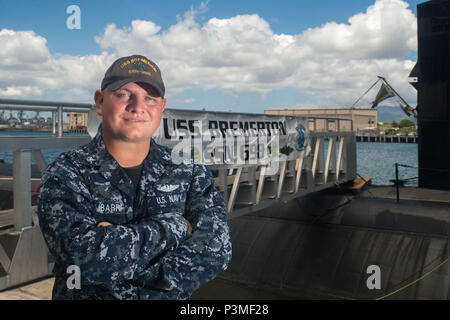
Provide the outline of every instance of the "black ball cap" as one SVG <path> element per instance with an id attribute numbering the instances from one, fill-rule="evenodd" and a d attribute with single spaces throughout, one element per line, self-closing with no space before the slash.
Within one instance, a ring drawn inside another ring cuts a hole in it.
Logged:
<path id="1" fill-rule="evenodd" d="M 156 89 L 160 96 L 164 98 L 165 88 L 159 67 L 151 60 L 141 55 L 131 55 L 133 56 L 124 57 L 117 59 L 107 70 L 101 84 L 101 90 L 107 88 L 113 91 L 120 89 L 124 85 L 130 82 L 142 82 L 147 83 Z"/>

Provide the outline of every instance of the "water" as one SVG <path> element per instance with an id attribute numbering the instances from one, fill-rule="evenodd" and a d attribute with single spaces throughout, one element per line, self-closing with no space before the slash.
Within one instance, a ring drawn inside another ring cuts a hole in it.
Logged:
<path id="1" fill-rule="evenodd" d="M 25 131 L 8 131 L 0 130 L 0 137 L 14 137 L 21 136 L 19 137 L 30 136 L 50 136 L 53 134 L 50 132 L 43 132 L 35 131 L 37 132 Z M 61 153 L 69 151 L 71 149 L 55 149 L 53 150 L 43 150 L 43 155 L 47 163 L 49 164 L 55 160 Z M 8 163 L 13 163 L 13 151 L 9 152 L 0 152 L 0 159 L 2 159 Z M 64 135 L 70 136 L 77 135 L 88 135 L 84 133 L 64 133 Z M 36 164 L 32 156 L 32 164 Z"/>
<path id="2" fill-rule="evenodd" d="M 10 136 L 14 137 L 15 136 L 52 136 L 52 133 L 48 131 L 10 131 L 0 130 L 0 137 Z M 89 135 L 86 133 L 78 133 L 64 132 L 64 136 L 76 136 L 80 135 L 82 136 Z"/>
<path id="3" fill-rule="evenodd" d="M 416 167 L 414 168 L 408 168 L 399 166 L 399 179 L 417 178 L 418 176 L 418 151 L 417 144 L 409 143 L 381 143 L 357 142 L 357 173 L 364 177 L 371 177 L 374 185 L 392 185 L 391 179 L 395 179 L 395 163 Z M 406 186 L 418 186 L 418 179 L 407 181 Z"/>
<path id="4" fill-rule="evenodd" d="M 395 169 L 394 164 L 397 163 L 415 167 L 418 167 L 418 159 L 417 144 L 401 143 L 381 143 L 357 142 L 357 173 L 362 176 L 372 178 L 372 183 L 376 185 L 392 185 L 391 179 L 395 179 Z M 50 136 L 51 132 L 33 132 L 11 131 L 0 131 L 0 136 Z M 399 167 L 399 179 L 403 179 L 414 178 L 418 176 L 418 171 L 414 168 Z M 62 149 L 60 150 L 43 150 L 44 157 L 48 164 L 52 162 L 62 153 L 70 149 Z M 11 163 L 13 159 L 12 152 L 0 152 L 0 158 Z M 407 186 L 417 186 L 417 178 L 406 183 Z M 65 135 L 86 135 L 76 133 L 68 134 Z"/>

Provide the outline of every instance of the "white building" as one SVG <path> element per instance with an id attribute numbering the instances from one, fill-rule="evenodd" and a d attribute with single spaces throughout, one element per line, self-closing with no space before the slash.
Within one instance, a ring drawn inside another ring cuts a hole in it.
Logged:
<path id="1" fill-rule="evenodd" d="M 372 130 L 376 130 L 378 121 L 377 110 L 369 107 L 362 108 L 303 108 L 281 109 L 283 108 L 275 109 L 267 109 L 263 112 L 266 114 L 281 115 L 291 115 L 309 117 L 323 117 L 345 119 L 349 119 L 353 120 L 353 130 L 357 132 Z M 339 125 L 341 130 L 345 131 L 349 131 L 351 125 L 350 121 L 340 121 Z M 316 121 L 316 131 L 326 131 L 326 121 Z M 311 122 L 309 130 L 313 130 Z M 337 126 L 331 122 L 330 126 Z"/>
<path id="2" fill-rule="evenodd" d="M 86 113 L 80 113 L 70 112 L 68 113 L 67 114 L 67 120 L 69 128 L 74 129 L 78 127 L 87 127 L 88 119 L 88 114 Z"/>

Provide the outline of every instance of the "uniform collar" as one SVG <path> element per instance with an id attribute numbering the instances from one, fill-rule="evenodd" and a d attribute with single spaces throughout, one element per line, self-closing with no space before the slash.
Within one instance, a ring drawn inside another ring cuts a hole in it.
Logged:
<path id="1" fill-rule="evenodd" d="M 100 132 L 97 133 L 97 134 L 89 144 L 90 154 L 85 160 L 94 167 L 98 167 L 98 172 L 112 183 L 125 191 L 132 187 L 132 183 L 131 181 L 115 159 L 108 151 L 105 145 Z M 156 181 L 162 176 L 169 166 L 173 165 L 170 149 L 160 145 L 151 138 L 150 151 L 144 162 L 140 184 L 144 187 L 148 183 L 152 183 Z"/>
<path id="2" fill-rule="evenodd" d="M 160 162 L 165 165 L 168 165 L 173 164 L 170 149 L 166 147 L 164 147 L 155 142 L 153 138 L 151 140 L 150 148 L 150 152 L 148 158 L 151 158 L 152 161 L 156 161 Z"/>
<path id="3" fill-rule="evenodd" d="M 91 156 L 86 159 L 90 164 L 95 165 L 95 164 L 102 165 L 106 164 L 119 166 L 117 162 L 108 151 L 105 145 L 100 131 L 96 135 L 89 144 L 89 148 L 91 151 Z M 145 161 L 152 160 L 167 165 L 173 164 L 171 155 L 171 151 L 169 148 L 162 146 L 154 141 L 152 137 L 150 145 L 150 151 L 147 156 Z M 102 163 L 99 162 L 102 161 Z"/>
<path id="4" fill-rule="evenodd" d="M 159 179 L 169 168 L 172 164 L 170 152 L 169 152 L 168 148 L 162 146 L 158 144 L 151 138 L 150 151 L 145 160 L 141 178 L 140 183 L 141 189 L 145 189 L 151 185 Z"/>

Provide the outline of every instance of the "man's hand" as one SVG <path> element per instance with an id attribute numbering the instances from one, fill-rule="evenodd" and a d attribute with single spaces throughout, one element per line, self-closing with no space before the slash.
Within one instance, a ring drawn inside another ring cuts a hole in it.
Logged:
<path id="1" fill-rule="evenodd" d="M 112 224 L 108 222 L 104 221 L 99 223 L 98 222 L 97 227 L 104 227 L 111 226 Z M 185 220 L 188 225 L 188 235 L 190 236 L 192 233 L 192 226 L 190 222 L 186 219 Z"/>
<path id="2" fill-rule="evenodd" d="M 188 231 L 188 235 L 190 236 L 192 232 L 192 226 L 190 222 L 185 218 L 185 220 L 187 223 L 189 228 Z"/>
<path id="3" fill-rule="evenodd" d="M 97 227 L 104 227 L 111 226 L 112 224 L 108 222 L 101 222 L 99 223 L 98 223 Z"/>

